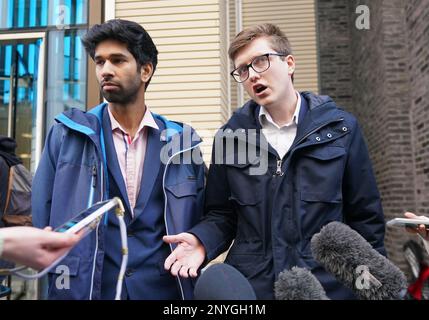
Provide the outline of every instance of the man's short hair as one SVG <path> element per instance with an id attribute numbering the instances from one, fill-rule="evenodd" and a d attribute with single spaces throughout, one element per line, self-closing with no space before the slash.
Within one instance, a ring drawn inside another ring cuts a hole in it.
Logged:
<path id="1" fill-rule="evenodd" d="M 87 53 L 94 59 L 96 46 L 100 43 L 107 40 L 116 40 L 126 45 L 128 50 L 136 60 L 139 71 L 141 66 L 150 63 L 152 64 L 154 74 L 158 60 L 158 51 L 152 39 L 145 29 L 139 24 L 135 22 L 121 19 L 113 19 L 101 24 L 97 24 L 90 28 L 87 33 L 82 39 L 83 44 Z M 151 79 L 150 77 L 145 86 L 147 88 Z"/>
<path id="2" fill-rule="evenodd" d="M 271 44 L 273 50 L 279 53 L 287 55 L 292 54 L 292 49 L 289 41 L 285 34 L 281 31 L 279 27 L 273 24 L 269 23 L 264 23 L 247 28 L 238 33 L 232 41 L 229 47 L 228 54 L 232 62 L 240 50 L 241 50 L 257 38 L 263 37 L 267 37 Z M 292 79 L 293 81 L 293 74 Z"/>

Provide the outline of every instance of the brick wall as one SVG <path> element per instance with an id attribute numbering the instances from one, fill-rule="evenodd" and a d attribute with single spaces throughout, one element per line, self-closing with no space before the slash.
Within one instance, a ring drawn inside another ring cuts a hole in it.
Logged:
<path id="1" fill-rule="evenodd" d="M 413 137 L 413 141 L 415 168 L 415 187 L 416 209 L 418 213 L 429 216 L 429 6 L 427 0 L 415 0 L 411 1 L 407 1 L 405 11 L 406 18 L 409 59 L 410 87 L 410 108 Z"/>
<path id="2" fill-rule="evenodd" d="M 320 89 L 321 94 L 329 94 L 340 106 L 351 107 L 351 70 L 350 65 L 351 61 L 350 48 L 350 30 L 348 12 L 349 11 L 348 0 L 340 0 L 336 1 L 326 0 L 317 1 L 319 50 Z"/>
<path id="3" fill-rule="evenodd" d="M 429 62 L 429 8 L 426 0 L 405 1 L 401 0 L 379 1 L 346 1 L 340 0 L 330 1 L 318 0 L 318 4 L 321 93 L 330 95 L 358 118 L 364 132 L 368 145 L 383 203 L 386 220 L 401 216 L 406 209 L 429 215 L 429 131 L 427 127 L 429 116 L 428 66 Z M 402 246 L 409 238 L 414 238 L 401 230 L 388 228 L 386 234 L 385 242 L 389 258 L 408 274 L 408 269 L 402 253 Z M 370 12 L 370 30 L 358 30 L 354 24 L 358 16 L 355 12 L 357 5 L 368 5 Z"/>

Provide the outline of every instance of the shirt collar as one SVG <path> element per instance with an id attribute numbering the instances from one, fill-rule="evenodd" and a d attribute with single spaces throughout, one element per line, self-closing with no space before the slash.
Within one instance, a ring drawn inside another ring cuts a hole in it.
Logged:
<path id="1" fill-rule="evenodd" d="M 272 118 L 267 109 L 263 106 L 261 106 L 259 113 L 259 121 L 262 127 L 266 126 L 267 122 L 273 125 L 279 129 L 281 128 L 274 122 Z M 301 98 L 300 94 L 296 91 L 295 90 L 297 97 L 297 101 L 295 109 L 292 120 L 292 122 L 298 125 L 300 109 L 301 109 Z M 290 124 L 291 123 L 281 126 L 283 127 Z"/>
<path id="2" fill-rule="evenodd" d="M 146 107 L 146 111 L 137 131 L 137 134 L 146 126 L 159 130 L 159 128 L 154 119 L 148 107 Z M 111 109 L 107 107 L 109 116 L 111 123 L 112 131 L 114 131 L 118 129 L 127 134 L 127 131 L 123 129 L 123 128 L 120 124 L 114 117 L 110 110 Z"/>

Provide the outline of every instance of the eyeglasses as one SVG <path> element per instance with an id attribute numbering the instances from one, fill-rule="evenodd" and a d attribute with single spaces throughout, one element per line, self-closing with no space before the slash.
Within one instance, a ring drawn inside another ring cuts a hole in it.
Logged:
<path id="1" fill-rule="evenodd" d="M 266 53 L 266 54 L 259 56 L 255 57 L 248 65 L 241 66 L 235 69 L 230 73 L 236 82 L 240 83 L 246 81 L 249 77 L 249 67 L 251 67 L 255 72 L 260 73 L 261 73 L 267 70 L 270 66 L 270 62 L 269 57 L 270 55 L 281 56 L 287 56 L 286 54 L 270 53 Z"/>

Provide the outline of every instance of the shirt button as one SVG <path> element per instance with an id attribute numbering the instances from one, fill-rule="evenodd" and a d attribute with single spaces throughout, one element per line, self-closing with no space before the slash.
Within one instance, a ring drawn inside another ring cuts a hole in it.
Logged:
<path id="1" fill-rule="evenodd" d="M 130 277 L 133 273 L 134 271 L 131 269 L 127 269 L 125 273 L 126 278 L 127 277 Z"/>

